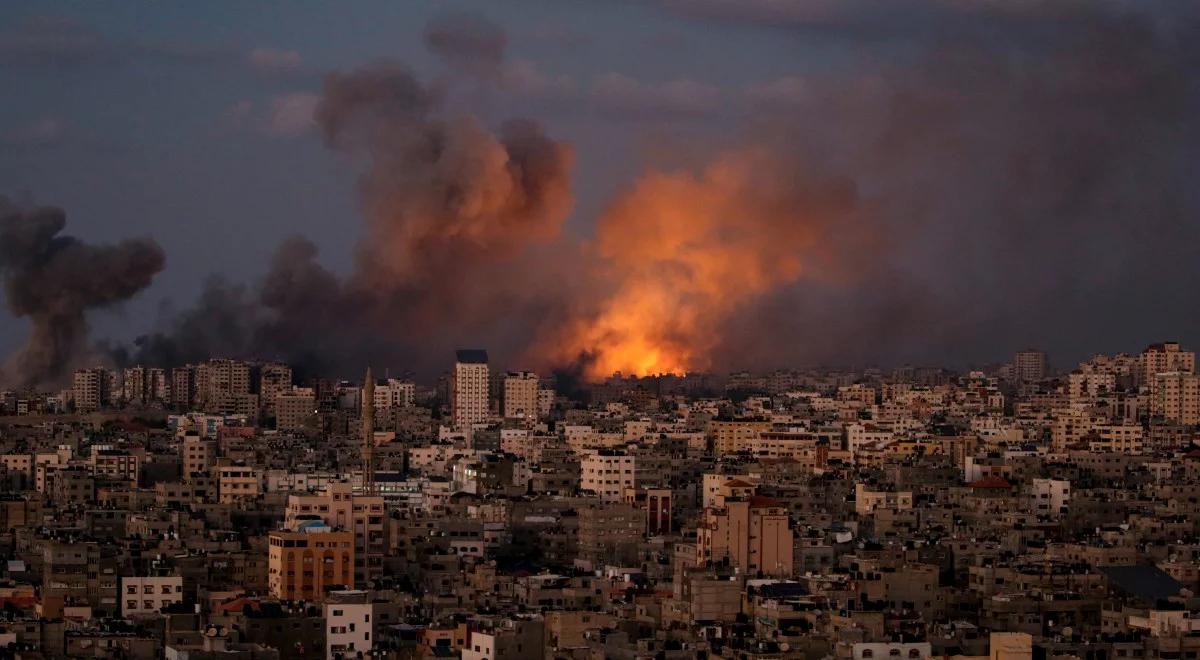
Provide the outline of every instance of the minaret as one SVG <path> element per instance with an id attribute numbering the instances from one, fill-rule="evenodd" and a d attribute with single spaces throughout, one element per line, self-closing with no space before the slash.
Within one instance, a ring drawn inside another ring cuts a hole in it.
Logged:
<path id="1" fill-rule="evenodd" d="M 361 417 L 363 439 L 362 454 L 363 478 L 363 490 L 365 495 L 374 495 L 375 491 L 374 440 L 374 392 L 375 384 L 371 368 L 368 365 L 362 390 Z"/>

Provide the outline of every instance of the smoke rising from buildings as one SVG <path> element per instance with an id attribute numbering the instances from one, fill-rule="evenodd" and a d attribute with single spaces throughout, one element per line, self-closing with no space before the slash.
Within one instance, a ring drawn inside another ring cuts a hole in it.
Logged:
<path id="1" fill-rule="evenodd" d="M 64 210 L 51 207 L 22 208 L 0 196 L 0 276 L 3 280 L 8 309 L 15 317 L 29 318 L 31 326 L 28 342 L 5 366 L 6 380 L 20 386 L 57 384 L 89 352 L 87 311 L 117 305 L 144 289 L 164 266 L 164 253 L 156 242 L 146 239 L 127 240 L 113 245 L 91 245 L 61 233 L 67 224 Z"/>
<path id="2" fill-rule="evenodd" d="M 1195 9 L 1180 8 L 1163 20 L 1161 4 L 1142 11 L 1119 3 L 1031 4 L 984 20 L 955 3 L 929 3 L 919 30 L 890 29 L 840 10 L 829 20 L 867 42 L 868 56 L 824 74 L 748 92 L 739 144 L 714 151 L 708 162 L 655 167 L 641 175 L 598 217 L 594 238 L 563 235 L 563 222 L 571 211 L 571 149 L 526 119 L 495 128 L 447 103 L 437 85 L 424 84 L 399 63 L 382 62 L 328 77 L 315 118 L 330 149 L 362 168 L 361 201 L 365 224 L 353 271 L 343 279 L 319 265 L 315 246 L 299 237 L 282 245 L 266 279 L 253 288 L 213 281 L 197 307 L 176 316 L 161 332 L 141 339 L 131 359 L 161 363 L 218 354 L 284 358 L 311 369 L 355 373 L 370 359 L 431 373 L 455 345 L 487 345 L 494 355 L 543 370 L 571 362 L 593 379 L 615 369 L 636 373 L 771 366 L 830 360 L 935 360 L 960 364 L 1023 344 L 1119 347 L 1145 342 L 1143 320 L 1154 317 L 1166 331 L 1195 322 L 1189 287 L 1200 256 L 1199 196 L 1189 174 L 1199 143 L 1196 71 L 1200 60 Z M 502 64 L 507 39 L 488 23 L 452 16 L 430 26 L 425 42 L 450 67 L 473 76 Z M 805 38 L 822 17 L 807 15 L 795 38 Z"/>

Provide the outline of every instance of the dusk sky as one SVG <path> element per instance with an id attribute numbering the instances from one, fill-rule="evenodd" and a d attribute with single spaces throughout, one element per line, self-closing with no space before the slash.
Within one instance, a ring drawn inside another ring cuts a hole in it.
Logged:
<path id="1" fill-rule="evenodd" d="M 1132 351 L 1158 339 L 1200 340 L 1194 282 L 1200 272 L 1195 161 L 1197 145 L 1197 13 L 1192 3 L 909 0 L 546 0 L 413 2 L 148 3 L 118 2 L 4 3 L 0 15 L 0 193 L 20 206 L 54 205 L 66 211 L 66 233 L 97 244 L 150 236 L 162 246 L 166 265 L 146 288 L 123 303 L 88 308 L 91 337 L 125 344 L 144 332 L 171 332 L 174 316 L 194 304 L 212 273 L 252 289 L 266 276 L 282 241 L 299 234 L 320 249 L 316 261 L 349 283 L 370 280 L 355 271 L 356 246 L 365 243 L 363 176 L 374 176 L 361 152 L 331 144 L 314 117 L 330 72 L 350 73 L 385 58 L 407 68 L 439 99 L 435 115 L 448 120 L 473 115 L 491 131 L 512 117 L 533 119 L 550 139 L 570 146 L 570 199 L 563 212 L 560 254 L 578 249 L 605 264 L 562 299 L 645 300 L 629 292 L 643 285 L 595 232 L 602 215 L 629 240 L 646 226 L 638 204 L 658 204 L 660 183 L 687 199 L 689 188 L 654 179 L 653 172 L 700 172 L 697 192 L 719 187 L 731 159 L 755 174 L 696 210 L 720 215 L 704 231 L 733 237 L 745 252 L 716 258 L 730 264 L 745 256 L 756 274 L 724 291 L 695 284 L 718 273 L 689 271 L 666 296 L 700 301 L 673 314 L 704 330 L 703 354 L 631 364 L 616 357 L 598 364 L 629 370 L 785 366 L 796 362 L 921 361 L 960 364 L 1000 359 L 1029 344 L 1073 360 L 1093 351 Z M 556 341 L 562 350 L 535 352 L 542 364 L 587 352 L 627 329 L 600 306 L 551 316 L 609 331 L 599 339 L 549 339 L 545 328 L 503 326 L 493 352 L 518 359 L 537 341 Z M 447 331 L 451 345 L 490 342 L 493 322 L 473 309 L 435 317 L 371 315 L 420 324 L 433 317 L 453 328 L 464 314 L 471 332 Z M 0 311 L 0 354 L 19 348 L 30 324 Z M 497 271 L 530 269 L 542 261 L 519 245 Z M 396 327 L 396 343 L 415 343 L 406 330 Z M 410 348 L 389 359 L 401 369 Z"/>

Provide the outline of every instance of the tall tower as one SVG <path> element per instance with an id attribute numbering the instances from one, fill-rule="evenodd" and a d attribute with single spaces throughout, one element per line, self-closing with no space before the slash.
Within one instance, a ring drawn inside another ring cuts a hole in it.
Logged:
<path id="1" fill-rule="evenodd" d="M 368 365 L 366 372 L 361 398 L 361 416 L 363 440 L 362 453 L 363 475 L 363 490 L 365 495 L 375 495 L 374 436 L 374 393 L 375 383 L 371 369 Z"/>

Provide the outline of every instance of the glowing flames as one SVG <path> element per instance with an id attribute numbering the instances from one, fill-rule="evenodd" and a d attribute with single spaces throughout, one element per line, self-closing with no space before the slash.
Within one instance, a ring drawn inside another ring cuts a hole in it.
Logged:
<path id="1" fill-rule="evenodd" d="M 618 371 L 627 374 L 647 375 L 705 369 L 721 339 L 724 324 L 747 302 L 782 284 L 797 281 L 820 258 L 813 253 L 833 212 L 846 208 L 853 200 L 853 189 L 844 184 L 814 186 L 762 152 L 740 152 L 722 157 L 699 174 L 654 172 L 647 175 L 613 205 L 600 221 L 594 248 L 608 292 L 597 309 L 567 324 L 557 359 L 586 358 L 586 376 L 594 381 Z"/>

